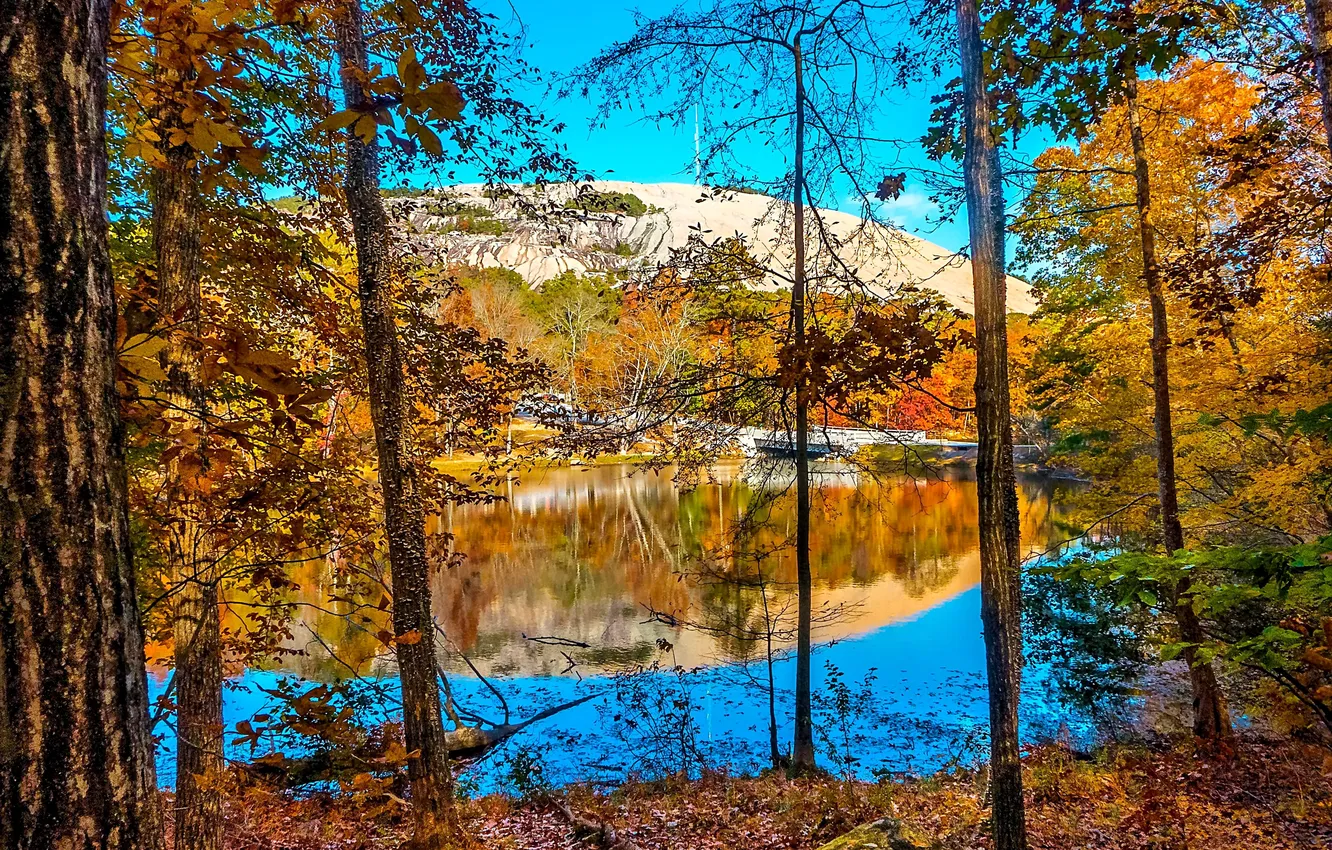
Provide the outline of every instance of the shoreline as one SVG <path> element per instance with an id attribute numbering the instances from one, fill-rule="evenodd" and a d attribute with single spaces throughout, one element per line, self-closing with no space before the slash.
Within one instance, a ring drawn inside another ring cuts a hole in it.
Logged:
<path id="1" fill-rule="evenodd" d="M 609 791 L 590 783 L 557 791 L 544 784 L 540 751 L 527 748 L 506 753 L 512 785 L 508 793 L 458 799 L 458 813 L 466 834 L 481 846 L 529 850 L 564 850 L 579 845 L 574 819 L 611 828 L 634 846 L 710 850 L 852 850 L 856 848 L 986 848 L 989 817 L 986 765 L 960 766 L 919 776 L 886 776 L 875 782 L 842 779 L 828 772 L 795 781 L 770 769 L 748 777 L 704 769 L 639 779 Z M 1108 744 L 1083 754 L 1055 744 L 1032 747 L 1022 756 L 1031 846 L 1057 850 L 1115 850 L 1142 847 L 1206 847 L 1210 850 L 1291 850 L 1332 845 L 1332 787 L 1321 771 L 1322 752 L 1310 744 L 1242 735 L 1228 752 L 1209 751 L 1188 737 Z M 257 846 L 285 850 L 326 850 L 349 846 L 392 846 L 408 839 L 411 823 L 405 808 L 392 804 L 391 789 L 369 783 L 358 792 L 318 792 L 293 798 L 235 771 L 225 781 L 236 784 L 246 804 L 226 807 L 230 831 Z M 163 792 L 164 808 L 170 816 L 173 795 Z M 883 836 L 896 832 L 897 840 L 885 843 Z"/>

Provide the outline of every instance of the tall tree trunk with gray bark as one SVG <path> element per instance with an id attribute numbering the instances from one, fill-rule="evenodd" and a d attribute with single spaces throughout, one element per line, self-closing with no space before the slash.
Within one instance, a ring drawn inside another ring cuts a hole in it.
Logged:
<path id="1" fill-rule="evenodd" d="M 17 850 L 161 850 L 163 837 L 151 741 L 143 644 L 129 537 L 126 474 L 116 386 L 116 312 L 107 245 L 105 122 L 108 38 L 112 4 L 106 0 L 5 0 L 0 16 L 0 101 L 6 114 L 0 125 L 0 530 L 0 840 L 0 846 Z"/>
<path id="2" fill-rule="evenodd" d="M 345 194 L 356 243 L 358 284 L 369 382 L 370 411 L 375 433 L 393 592 L 393 625 L 398 639 L 396 650 L 402 685 L 406 747 L 413 755 L 408 765 L 418 847 L 437 847 L 457 835 L 437 672 L 423 508 L 412 452 L 411 405 L 390 289 L 398 266 L 381 192 L 377 141 L 358 136 L 354 126 L 348 134 Z M 345 107 L 372 114 L 370 94 L 366 88 L 369 60 L 359 0 L 349 0 L 336 24 Z"/>
<path id="3" fill-rule="evenodd" d="M 965 121 L 964 173 L 974 290 L 977 367 L 975 389 L 978 438 L 977 482 L 981 572 L 981 603 L 990 709 L 992 826 L 996 850 L 1025 850 L 1026 836 L 1018 718 L 1022 664 L 1020 573 L 1020 530 L 1014 470 L 1006 327 L 1005 213 L 1001 169 L 987 88 L 978 0 L 957 0 L 958 42 L 961 60 Z"/>
<path id="4" fill-rule="evenodd" d="M 1143 279 L 1147 292 L 1151 315 L 1152 332 L 1150 340 L 1158 494 L 1163 547 L 1170 554 L 1185 547 L 1179 508 L 1169 370 L 1169 323 L 1163 284 L 1156 247 L 1149 162 L 1140 115 L 1136 51 L 1129 50 L 1124 60 L 1125 101 L 1135 167 L 1135 201 L 1138 214 Z M 1193 730 L 1197 736 L 1208 739 L 1229 737 L 1232 731 L 1228 710 L 1211 664 L 1201 658 L 1197 647 L 1207 640 L 1193 607 L 1189 580 L 1186 576 L 1174 587 L 1173 601 L 1180 637 L 1185 646 L 1182 656 L 1188 665 L 1193 695 Z"/>
<path id="5" fill-rule="evenodd" d="M 214 782 L 223 769 L 222 667 L 217 570 L 206 519 L 192 482 L 181 478 L 181 463 L 173 462 L 167 474 L 173 479 L 168 489 L 171 535 L 168 554 L 175 590 L 172 596 L 177 746 L 174 833 L 176 847 L 186 850 L 220 850 L 222 843 L 221 797 Z M 166 61 L 159 73 L 164 103 L 159 122 L 163 161 L 152 177 L 152 234 L 156 261 L 159 327 L 169 336 L 164 365 L 174 410 L 188 418 L 185 427 L 195 432 L 193 443 L 201 453 L 207 444 L 208 412 L 202 377 L 202 307 L 200 258 L 201 186 L 194 152 L 188 143 L 170 145 L 171 129 L 188 130 L 181 119 L 180 88 L 190 75 L 175 69 L 189 63 Z M 183 35 L 193 23 L 191 4 L 169 6 L 170 16 L 157 21 L 159 31 Z M 188 43 L 182 38 L 160 42 L 163 51 Z M 207 457 L 187 467 L 207 471 Z"/>

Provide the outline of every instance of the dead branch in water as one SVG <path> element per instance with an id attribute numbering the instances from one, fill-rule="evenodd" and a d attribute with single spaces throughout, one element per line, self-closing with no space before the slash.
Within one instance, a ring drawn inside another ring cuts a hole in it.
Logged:
<path id="1" fill-rule="evenodd" d="M 388 737 L 380 737 L 373 747 L 364 747 L 354 750 L 329 751 L 302 758 L 275 758 L 271 756 L 246 764 L 248 772 L 277 786 L 293 788 L 316 782 L 341 780 L 375 769 L 374 765 L 381 763 L 389 744 Z M 463 725 L 445 733 L 444 743 L 450 759 L 467 760 L 479 757 L 531 725 L 589 701 L 600 695 L 594 693 L 547 708 L 518 723 L 489 726 Z"/>

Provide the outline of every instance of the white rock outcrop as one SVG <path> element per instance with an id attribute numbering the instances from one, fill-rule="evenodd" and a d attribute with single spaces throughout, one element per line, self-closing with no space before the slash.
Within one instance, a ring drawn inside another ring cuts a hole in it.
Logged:
<path id="1" fill-rule="evenodd" d="M 391 201 L 414 249 L 452 262 L 513 269 L 534 287 L 568 270 L 579 273 L 641 270 L 653 272 L 696 232 L 708 239 L 743 236 L 755 258 L 777 271 L 765 285 L 776 287 L 789 272 L 792 246 L 790 204 L 751 192 L 718 190 L 690 184 L 599 181 L 587 184 L 521 189 L 518 197 L 491 198 L 482 184 L 459 185 L 414 198 Z M 837 211 L 817 210 L 818 225 L 840 243 L 835 255 L 872 291 L 889 296 L 909 288 L 933 290 L 961 311 L 972 312 L 972 280 L 968 261 L 920 237 Z M 641 215 L 587 212 L 563 208 L 581 187 L 583 191 L 633 194 L 648 207 Z M 1028 285 L 1010 276 L 1007 305 L 1012 312 L 1031 312 L 1036 306 Z"/>

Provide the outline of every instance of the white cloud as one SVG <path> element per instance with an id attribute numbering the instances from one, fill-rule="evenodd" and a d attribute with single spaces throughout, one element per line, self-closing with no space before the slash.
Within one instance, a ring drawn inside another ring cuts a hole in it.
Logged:
<path id="1" fill-rule="evenodd" d="M 879 203 L 879 211 L 883 216 L 904 229 L 924 228 L 931 225 L 930 217 L 938 215 L 939 207 L 924 190 L 917 186 L 909 186 L 897 199 Z"/>

